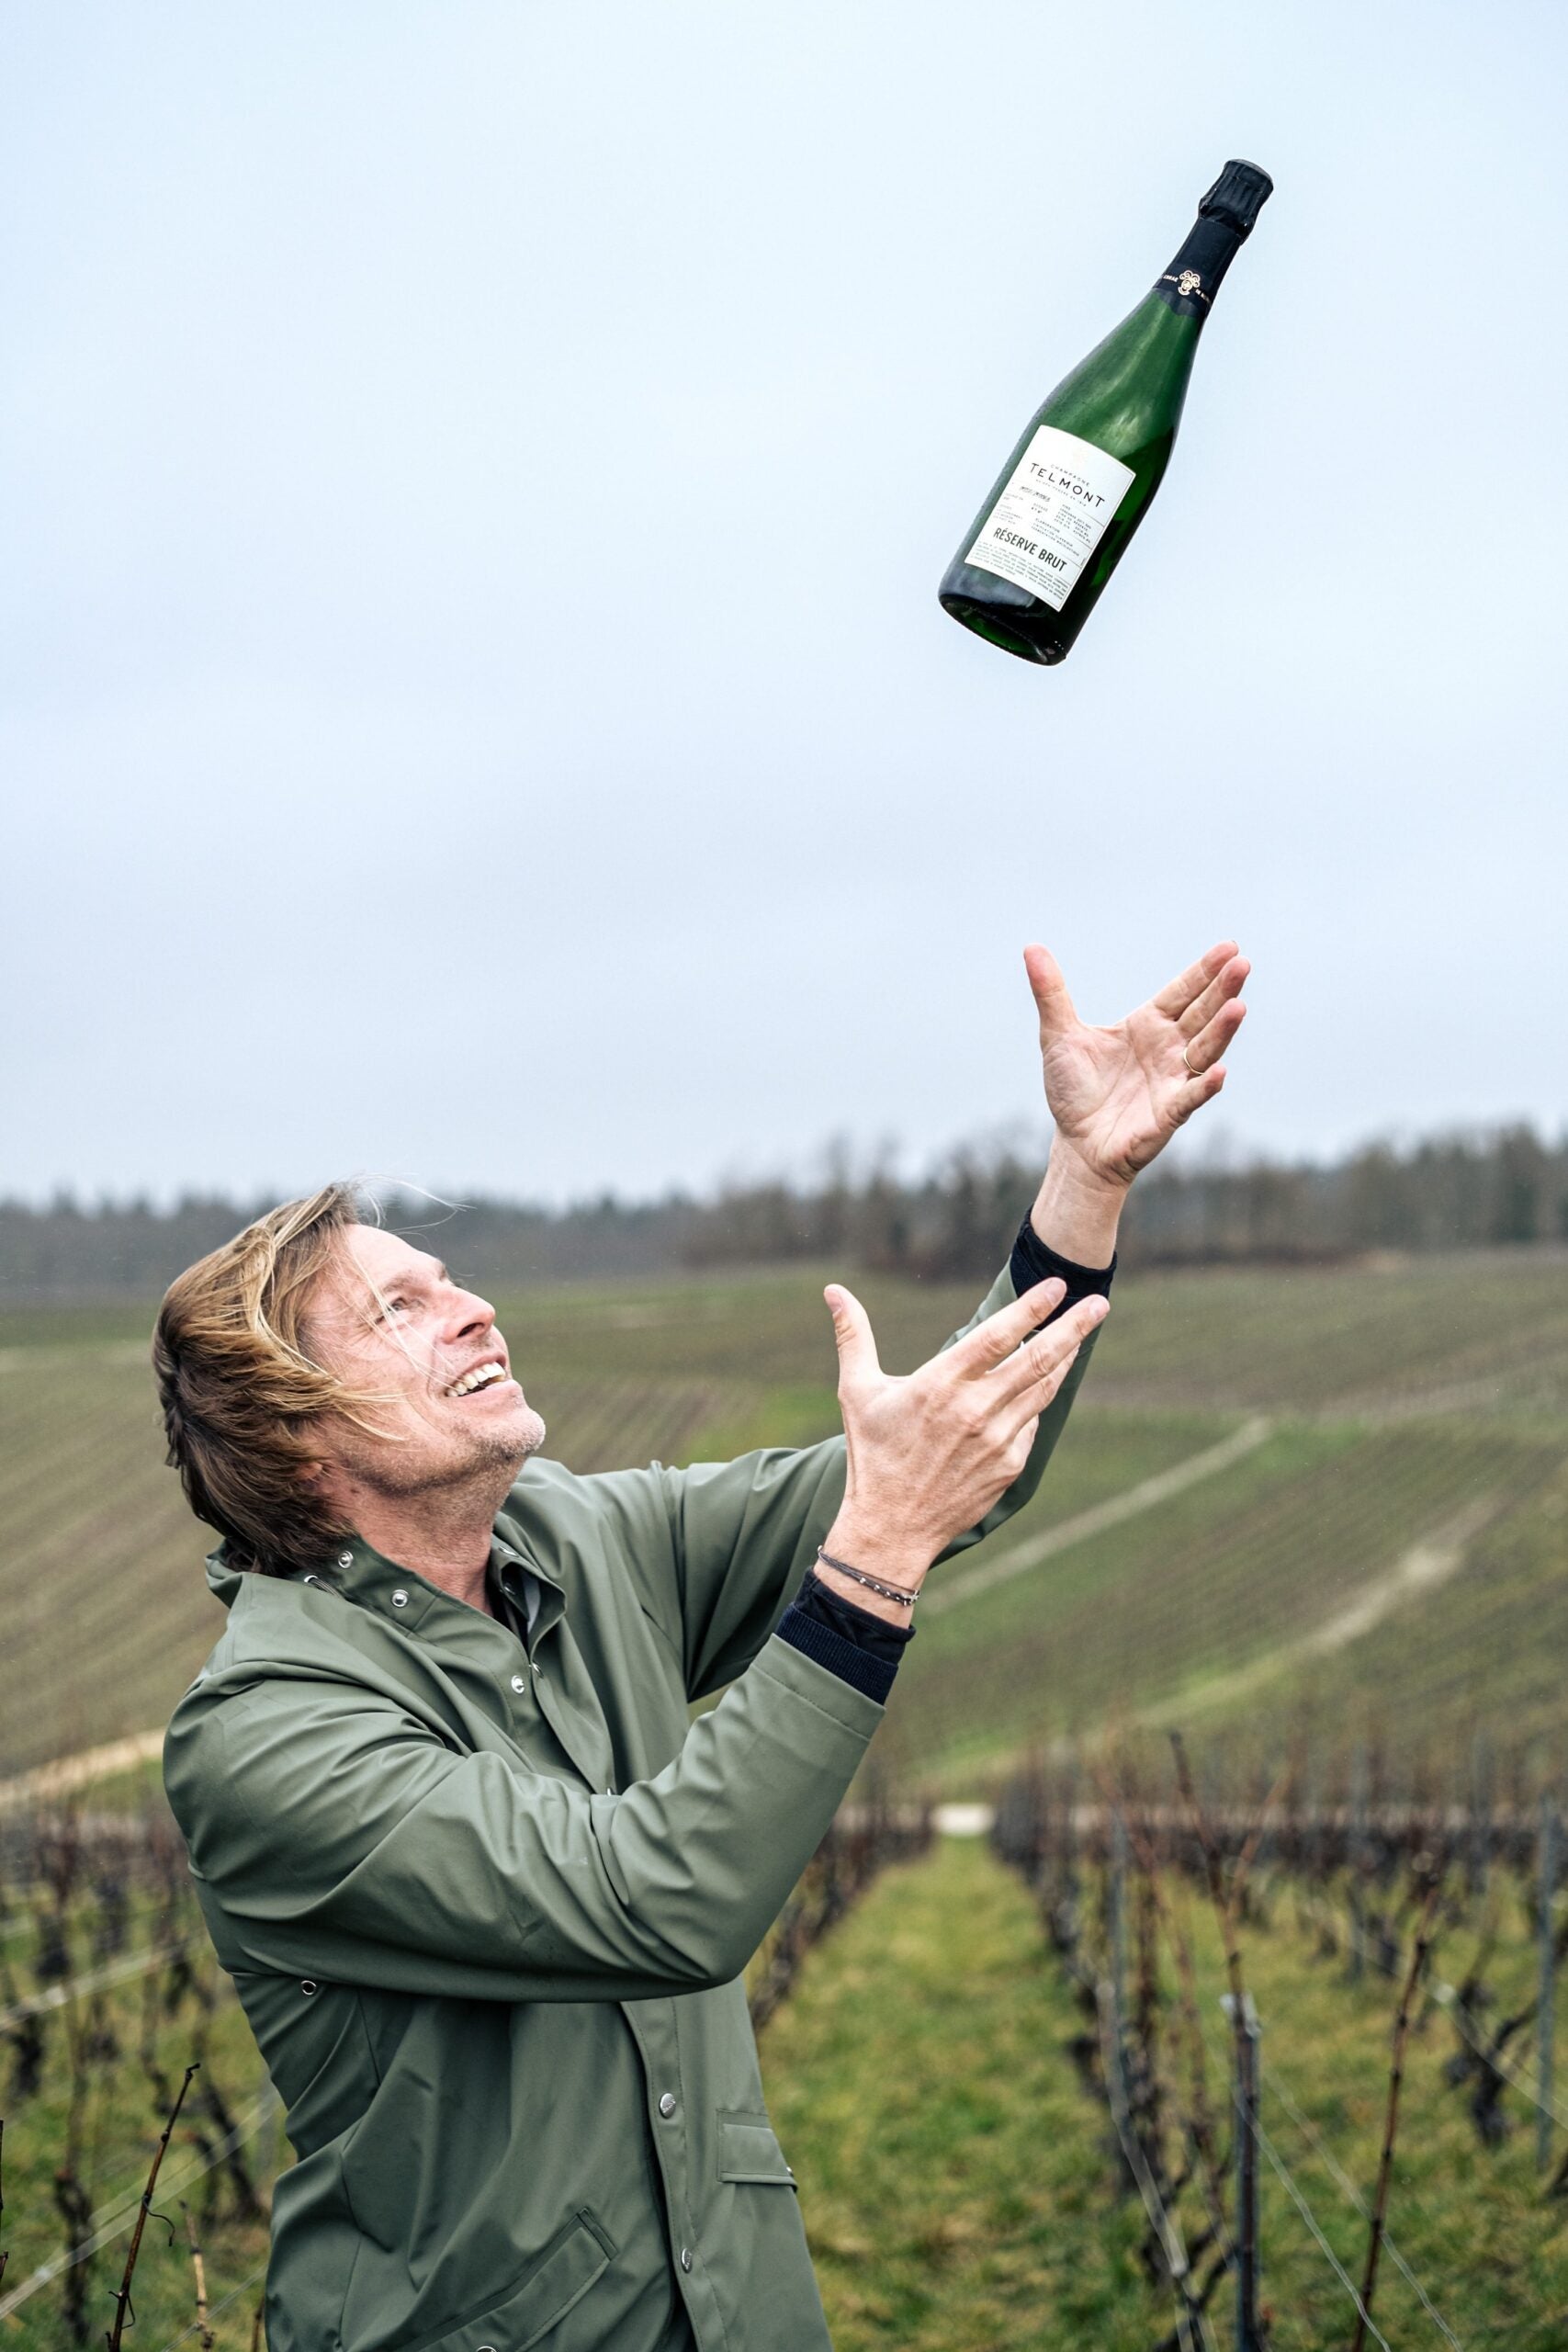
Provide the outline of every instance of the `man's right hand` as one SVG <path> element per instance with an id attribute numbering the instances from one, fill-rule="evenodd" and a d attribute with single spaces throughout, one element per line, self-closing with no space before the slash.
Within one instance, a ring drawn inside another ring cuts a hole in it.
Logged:
<path id="1" fill-rule="evenodd" d="M 918 1590 L 935 1558 L 960 1534 L 976 1524 L 1024 1470 L 1041 1415 L 1057 1393 L 1085 1340 L 1110 1309 L 1104 1297 L 1085 1298 L 1046 1330 L 1038 1328 L 1065 1295 L 1065 1284 L 1056 1279 L 1036 1286 L 908 1376 L 883 1373 L 869 1319 L 860 1301 L 840 1284 L 827 1289 L 839 1355 L 839 1391 L 847 1444 L 846 1496 L 823 1550 L 910 1592 Z M 908 1623 L 908 1612 L 865 1589 L 819 1567 L 819 1574 L 848 1600 L 895 1622 Z"/>

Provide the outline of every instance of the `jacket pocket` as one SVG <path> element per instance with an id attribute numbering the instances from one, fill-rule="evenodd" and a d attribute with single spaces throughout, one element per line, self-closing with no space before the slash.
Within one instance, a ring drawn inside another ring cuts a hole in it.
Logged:
<path id="1" fill-rule="evenodd" d="M 521 2285 L 514 2284 L 502 2301 L 434 2335 L 423 2336 L 406 2346 L 406 2352 L 525 2352 L 547 2335 L 603 2276 L 617 2249 L 590 2208 L 579 2208 L 545 2248 Z"/>
<path id="2" fill-rule="evenodd" d="M 752 2110 L 720 2111 L 718 2119 L 718 2178 L 723 2182 L 737 2184 L 772 2184 L 794 2189 L 796 2186 L 794 2174 L 784 2159 L 782 2148 L 766 2116 Z"/>

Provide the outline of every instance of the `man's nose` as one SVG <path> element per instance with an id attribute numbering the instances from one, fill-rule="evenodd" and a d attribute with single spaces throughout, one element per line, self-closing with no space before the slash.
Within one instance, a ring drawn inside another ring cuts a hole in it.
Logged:
<path id="1" fill-rule="evenodd" d="M 493 1327 L 496 1318 L 494 1306 L 477 1294 L 459 1293 L 454 1303 L 449 1320 L 449 1329 L 453 1337 L 460 1339 L 486 1332 Z"/>

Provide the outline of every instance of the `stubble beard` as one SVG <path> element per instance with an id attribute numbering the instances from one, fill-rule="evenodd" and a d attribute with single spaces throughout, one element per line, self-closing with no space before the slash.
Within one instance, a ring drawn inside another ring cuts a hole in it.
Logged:
<path id="1" fill-rule="evenodd" d="M 367 1444 L 356 1460 L 345 1453 L 344 1464 L 360 1486 L 387 1501 L 407 1502 L 417 1497 L 445 1493 L 456 1499 L 468 1494 L 494 1499 L 491 1508 L 497 1507 L 526 1462 L 543 1444 L 547 1431 L 543 1417 L 530 1406 L 520 1426 L 509 1430 L 475 1430 L 460 1452 L 455 1448 L 448 1459 L 414 1461 L 397 1446 Z"/>

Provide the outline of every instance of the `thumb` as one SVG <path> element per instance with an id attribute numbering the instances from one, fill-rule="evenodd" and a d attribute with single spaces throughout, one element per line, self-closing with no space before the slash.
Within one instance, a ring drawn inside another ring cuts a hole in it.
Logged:
<path id="1" fill-rule="evenodd" d="M 1024 950 L 1026 970 L 1039 1013 L 1043 1041 L 1064 1034 L 1077 1024 L 1077 1016 L 1059 967 L 1047 948 L 1034 944 Z"/>
<path id="2" fill-rule="evenodd" d="M 824 1295 L 832 1317 L 841 1385 L 880 1375 L 880 1366 L 875 1341 L 866 1311 L 857 1298 L 842 1285 L 829 1284 Z"/>

